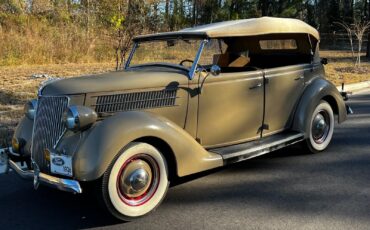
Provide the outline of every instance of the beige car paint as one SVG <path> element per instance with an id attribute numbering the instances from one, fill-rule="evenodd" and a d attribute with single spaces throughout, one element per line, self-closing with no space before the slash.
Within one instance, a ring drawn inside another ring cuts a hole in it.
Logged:
<path id="1" fill-rule="evenodd" d="M 180 85 L 180 82 L 172 81 L 172 84 L 175 84 L 177 89 L 177 95 L 176 101 L 174 106 L 157 108 L 147 109 L 141 111 L 151 112 L 167 118 L 179 126 L 179 127 L 184 128 L 185 126 L 187 111 L 188 95 L 187 88 L 187 84 Z M 118 91 L 94 93 L 88 93 L 87 98 L 86 104 L 94 108 L 96 103 L 97 96 L 106 95 L 114 95 L 123 93 L 138 92 L 143 92 L 159 90 L 164 90 L 167 86 L 157 88 L 151 88 L 141 89 Z"/>
<path id="2" fill-rule="evenodd" d="M 45 86 L 41 93 L 44 95 L 68 95 L 88 93 L 99 93 L 138 89 L 141 90 L 156 88 L 162 89 L 169 86 L 174 83 L 182 85 L 187 85 L 188 81 L 188 77 L 185 70 L 172 70 L 154 67 L 147 69 L 138 68 L 130 70 L 111 72 L 100 74 L 71 78 L 53 82 Z"/>
<path id="3" fill-rule="evenodd" d="M 166 142 L 172 151 L 163 153 L 165 156 L 173 153 L 177 164 L 170 167 L 176 167 L 177 175 L 184 176 L 198 172 L 222 166 L 223 162 L 220 155 L 208 152 L 200 145 L 185 131 L 177 125 L 165 118 L 154 113 L 139 111 L 119 113 L 102 121 L 92 128 L 82 141 L 75 155 L 74 162 L 74 170 L 78 179 L 84 181 L 94 180 L 103 174 L 116 155 L 120 153 L 121 149 L 131 142 L 139 139 L 153 137 L 157 138 Z"/>
<path id="4" fill-rule="evenodd" d="M 159 67 L 148 67 L 129 68 L 125 71 L 121 71 L 56 81 L 45 86 L 41 92 L 42 96 L 66 95 L 71 98 L 71 105 L 83 105 L 94 109 L 97 96 L 133 92 L 137 92 L 177 88 L 176 106 L 155 108 L 136 111 L 117 112 L 108 116 L 100 116 L 98 121 L 88 130 L 81 132 L 67 132 L 57 146 L 57 150 L 73 156 L 74 179 L 81 181 L 91 181 L 100 178 L 116 155 L 130 142 L 140 140 L 158 140 L 152 144 L 165 143 L 170 151 L 163 153 L 170 159 L 175 159 L 169 167 L 174 167 L 178 176 L 184 176 L 222 166 L 224 162 L 221 156 L 206 150 L 210 148 L 231 145 L 261 138 L 262 124 L 267 125 L 263 131 L 264 137 L 288 129 L 306 133 L 308 126 L 307 121 L 318 102 L 323 99 L 328 101 L 341 122 L 346 119 L 346 111 L 344 103 L 338 91 L 331 83 L 324 79 L 325 73 L 319 59 L 318 42 L 318 32 L 306 24 L 292 20 L 263 18 L 259 19 L 211 25 L 178 32 L 166 33 L 153 36 L 141 36 L 134 40 L 181 36 L 228 37 L 229 41 L 240 43 L 242 38 L 238 37 L 242 34 L 254 36 L 244 38 L 253 44 L 258 41 L 256 35 L 266 38 L 279 38 L 279 33 L 283 39 L 291 36 L 298 39 L 298 54 L 310 55 L 312 50 L 316 50 L 311 63 L 273 68 L 258 69 L 242 72 L 222 73 L 217 76 L 196 73 L 193 79 L 189 79 L 188 72 L 184 70 Z M 27 148 L 31 145 L 32 123 L 28 118 L 23 118 L 19 124 L 14 136 L 25 140 Z M 266 91 L 266 105 L 264 109 L 264 87 Z M 254 52 L 261 52 L 256 47 Z M 222 27 L 226 30 L 215 30 Z M 268 81 L 264 82 L 264 74 Z M 305 43 L 299 40 L 306 39 Z M 267 28 L 260 27 L 265 24 Z M 276 32 L 269 35 L 272 30 Z"/>
<path id="5" fill-rule="evenodd" d="M 295 34 L 300 33 L 312 35 L 316 40 L 320 39 L 318 31 L 314 28 L 302 21 L 297 19 L 268 17 L 263 17 L 259 18 L 255 18 L 222 22 L 199 26 L 182 30 L 175 32 L 171 32 L 138 36 L 134 39 L 150 39 L 163 36 L 170 37 L 202 35 L 211 38 L 235 37 L 250 36 L 256 36 L 270 34 Z"/>
<path id="6" fill-rule="evenodd" d="M 202 145 L 207 148 L 228 145 L 245 141 L 256 139 L 260 137 L 260 128 L 262 124 L 263 112 L 263 78 L 262 71 L 251 71 L 253 72 L 233 73 L 223 73 L 216 77 L 212 76 L 208 77 L 202 88 L 202 92 L 199 96 L 199 116 L 198 133 L 197 137 L 201 140 Z M 200 82 L 204 80 L 203 77 Z"/>
<path id="7" fill-rule="evenodd" d="M 267 136 L 284 130 L 290 127 L 290 122 L 292 113 L 297 105 L 304 88 L 304 74 L 305 70 L 309 69 L 309 64 L 305 65 L 297 65 L 288 67 L 284 67 L 284 72 L 280 68 L 276 68 L 265 70 L 264 74 L 268 82 L 265 87 L 266 91 L 265 100 L 265 114 L 264 123 L 269 127 L 263 131 L 263 136 Z"/>

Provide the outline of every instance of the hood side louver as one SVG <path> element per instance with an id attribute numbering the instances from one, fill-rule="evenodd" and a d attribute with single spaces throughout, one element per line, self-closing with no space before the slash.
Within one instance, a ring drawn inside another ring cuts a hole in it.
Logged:
<path id="1" fill-rule="evenodd" d="M 173 89 L 169 90 L 164 90 L 156 91 L 138 92 L 128 93 L 109 95 L 104 95 L 98 96 L 96 102 L 95 109 L 98 114 L 102 114 L 119 112 L 126 111 L 139 110 L 155 108 L 174 106 L 177 96 L 177 89 Z"/>

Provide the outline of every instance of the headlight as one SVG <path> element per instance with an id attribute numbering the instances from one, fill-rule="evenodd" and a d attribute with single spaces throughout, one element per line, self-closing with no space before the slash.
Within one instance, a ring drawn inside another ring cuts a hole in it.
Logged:
<path id="1" fill-rule="evenodd" d="M 65 111 L 63 115 L 63 121 L 67 129 L 74 131 L 82 130 L 87 128 L 91 126 L 97 119 L 97 115 L 95 111 L 87 107 L 81 106 L 69 106 Z"/>
<path id="2" fill-rule="evenodd" d="M 37 99 L 34 99 L 29 101 L 25 104 L 24 109 L 24 113 L 29 119 L 33 120 L 35 116 L 37 105 Z"/>

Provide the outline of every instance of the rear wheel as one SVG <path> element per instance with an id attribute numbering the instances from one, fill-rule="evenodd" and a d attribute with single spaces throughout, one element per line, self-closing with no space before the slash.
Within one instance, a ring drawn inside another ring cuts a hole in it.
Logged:
<path id="1" fill-rule="evenodd" d="M 333 111 L 331 107 L 328 102 L 322 100 L 317 106 L 313 112 L 310 120 L 310 124 L 307 131 L 309 135 L 306 141 L 306 146 L 309 151 L 313 153 L 317 153 L 322 151 L 326 149 L 330 143 L 333 135 L 334 127 L 334 116 Z"/>
<path id="2" fill-rule="evenodd" d="M 108 211 L 117 218 L 126 221 L 146 215 L 157 207 L 161 202 L 165 196 L 169 185 L 167 165 L 164 156 L 154 147 L 146 143 L 132 143 L 123 149 L 115 158 L 102 178 L 101 196 L 104 204 Z"/>

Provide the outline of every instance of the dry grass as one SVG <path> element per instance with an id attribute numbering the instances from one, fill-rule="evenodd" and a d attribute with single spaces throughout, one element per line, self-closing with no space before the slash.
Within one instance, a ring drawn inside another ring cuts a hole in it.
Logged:
<path id="1" fill-rule="evenodd" d="M 35 16 L 28 14 L 15 15 L 5 14 L 0 11 L 0 66 L 16 65 L 23 64 L 31 64 L 35 65 L 42 64 L 51 64 L 55 63 L 59 64 L 68 63 L 83 63 L 106 62 L 114 61 L 115 55 L 115 51 L 114 47 L 115 41 L 114 37 L 108 36 L 109 32 L 103 29 L 90 30 L 89 34 L 77 23 L 47 23 L 49 19 Z"/>
<path id="2" fill-rule="evenodd" d="M 16 66 L 0 67 L 0 147 L 7 145 L 17 123 L 23 114 L 23 106 L 27 100 L 31 99 L 36 97 L 38 87 L 41 82 L 47 79 L 42 78 L 38 79 L 30 78 L 34 74 L 47 74 L 54 77 L 70 77 L 89 74 L 99 73 L 109 71 L 114 69 L 114 64 L 110 63 L 96 63 L 94 64 L 62 64 L 60 65 L 56 64 L 32 66 Z"/>
<path id="3" fill-rule="evenodd" d="M 350 51 L 321 51 L 321 57 L 328 58 L 328 63 L 325 67 L 327 78 L 335 84 L 339 85 L 344 82 L 346 84 L 355 83 L 365 81 L 370 81 L 370 61 L 365 57 L 365 53 L 362 54 L 362 62 L 360 68 L 355 68 L 351 53 Z"/>
<path id="4" fill-rule="evenodd" d="M 22 115 L 23 106 L 26 101 L 36 96 L 36 92 L 40 83 L 46 79 L 32 79 L 31 74 L 47 74 L 56 77 L 69 77 L 93 73 L 98 73 L 108 71 L 114 69 L 114 65 L 110 63 L 97 63 L 95 64 L 59 64 L 28 66 L 18 66 L 0 67 L 0 146 L 4 146 L 9 140 L 17 123 Z M 353 64 L 351 58 L 351 53 L 343 51 L 322 51 L 320 56 L 328 58 L 329 64 L 325 66 L 328 79 L 335 83 L 336 85 L 340 85 L 343 81 L 346 83 L 351 83 L 370 80 L 370 61 L 363 58 L 362 70 L 358 71 L 353 68 Z"/>

